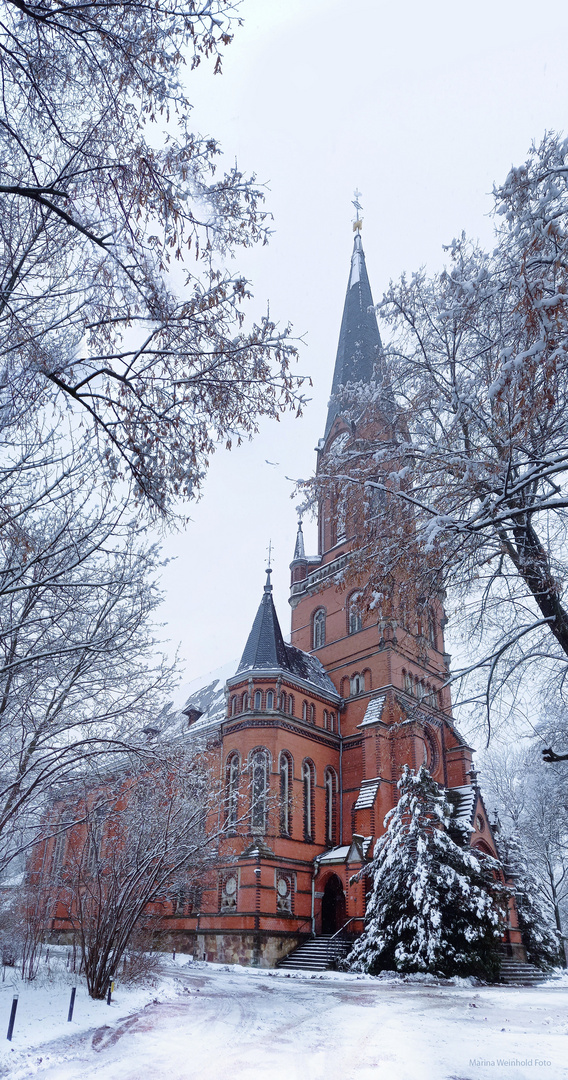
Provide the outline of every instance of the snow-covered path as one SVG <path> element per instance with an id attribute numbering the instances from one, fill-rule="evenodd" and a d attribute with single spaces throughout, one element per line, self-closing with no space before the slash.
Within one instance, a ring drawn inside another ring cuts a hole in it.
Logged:
<path id="1" fill-rule="evenodd" d="M 568 1074 L 568 986 L 549 986 L 534 989 L 480 988 L 394 983 L 342 975 L 286 977 L 281 973 L 208 967 L 182 974 L 183 986 L 178 1000 L 152 1004 L 116 1024 L 52 1043 L 22 1057 L 12 1058 L 9 1075 L 17 1080 L 37 1075 L 50 1080 L 154 1080 L 260 1080 L 503 1080 L 560 1080 Z"/>

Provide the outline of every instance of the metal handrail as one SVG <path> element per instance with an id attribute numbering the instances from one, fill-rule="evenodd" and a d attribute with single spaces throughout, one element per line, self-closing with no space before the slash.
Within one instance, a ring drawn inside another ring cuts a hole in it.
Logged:
<path id="1" fill-rule="evenodd" d="M 330 957 L 330 947 L 332 942 L 342 934 L 350 924 L 356 921 L 362 921 L 362 916 L 356 916 L 351 918 L 336 932 L 328 939 L 326 950 L 326 959 L 329 964 Z"/>

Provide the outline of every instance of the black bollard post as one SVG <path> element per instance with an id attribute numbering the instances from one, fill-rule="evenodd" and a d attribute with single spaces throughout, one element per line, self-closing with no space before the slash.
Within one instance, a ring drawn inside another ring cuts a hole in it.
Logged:
<path id="1" fill-rule="evenodd" d="M 111 1003 L 112 983 L 109 983 L 107 998 L 107 1005 L 111 1006 L 110 1005 Z"/>
<path id="2" fill-rule="evenodd" d="M 172 957 L 172 959 L 175 963 L 176 952 L 175 947 L 173 950 Z"/>
<path id="3" fill-rule="evenodd" d="M 18 1001 L 18 996 L 14 996 L 12 1003 L 11 1012 L 9 1022 L 7 1036 L 7 1040 L 11 1042 L 14 1026 L 15 1020 Z"/>
<path id="4" fill-rule="evenodd" d="M 70 1023 L 72 1020 L 74 1008 L 76 989 L 74 986 L 71 991 L 71 994 L 68 1015 L 67 1019 Z"/>

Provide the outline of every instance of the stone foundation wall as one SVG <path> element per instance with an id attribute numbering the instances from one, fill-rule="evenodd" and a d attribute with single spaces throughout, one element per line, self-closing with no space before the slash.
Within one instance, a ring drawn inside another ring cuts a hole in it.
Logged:
<path id="1" fill-rule="evenodd" d="M 252 965 L 267 968 L 275 967 L 276 963 L 309 937 L 305 934 L 275 934 L 247 932 L 231 932 L 217 933 L 210 931 L 190 931 L 177 930 L 155 934 L 153 946 L 157 951 L 186 953 L 199 960 L 230 964 Z M 55 944 L 73 945 L 74 935 L 72 931 L 53 931 L 45 936 L 48 941 Z"/>
<path id="2" fill-rule="evenodd" d="M 285 956 L 305 940 L 307 935 L 303 934 L 293 935 L 270 935 L 263 933 L 227 933 L 200 932 L 197 936 L 197 946 L 196 959 L 233 964 L 252 965 L 271 969 Z"/>

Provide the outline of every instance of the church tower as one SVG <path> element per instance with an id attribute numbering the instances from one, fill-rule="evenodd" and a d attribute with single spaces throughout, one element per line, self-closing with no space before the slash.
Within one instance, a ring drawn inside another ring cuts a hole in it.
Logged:
<path id="1" fill-rule="evenodd" d="M 364 856 L 384 830 L 384 817 L 397 801 L 397 784 L 404 763 L 415 769 L 425 762 L 436 781 L 451 791 L 456 813 L 472 825 L 472 844 L 496 856 L 496 848 L 472 764 L 472 750 L 458 732 L 452 719 L 444 629 L 446 620 L 441 597 L 419 598 L 411 607 L 396 603 L 397 591 L 387 619 L 362 610 L 356 600 L 364 583 L 353 569 L 358 542 L 340 491 L 321 499 L 318 509 L 318 555 L 306 556 L 301 522 L 291 567 L 292 644 L 318 658 L 340 695 L 339 726 L 339 766 L 341 801 L 339 845 L 318 860 L 317 893 L 323 897 L 330 870 L 342 885 L 346 917 L 355 931 L 363 914 L 362 900 L 348 883 L 353 871 L 351 863 Z M 332 385 L 332 393 L 324 434 L 318 444 L 318 472 L 324 471 L 338 439 L 343 452 L 355 443 L 354 423 L 342 414 L 341 388 L 349 384 L 372 384 L 380 390 L 375 395 L 374 437 L 394 447 L 395 401 L 389 383 L 364 255 L 359 222 L 357 222 Z"/>

